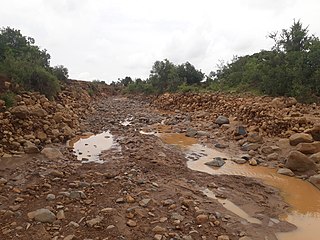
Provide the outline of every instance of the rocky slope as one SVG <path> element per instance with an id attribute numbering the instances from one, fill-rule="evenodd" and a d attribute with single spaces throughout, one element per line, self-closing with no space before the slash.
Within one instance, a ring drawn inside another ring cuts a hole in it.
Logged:
<path id="1" fill-rule="evenodd" d="M 152 105 L 158 108 L 169 111 L 175 111 L 188 112 L 194 120 L 197 119 L 210 122 L 214 122 L 219 115 L 223 115 L 227 117 L 233 118 L 241 123 L 245 124 L 252 128 L 256 128 L 263 136 L 289 137 L 293 132 L 302 132 L 312 126 L 315 122 L 315 118 L 319 119 L 319 106 L 315 105 L 304 105 L 299 103 L 293 98 L 252 97 L 241 97 L 232 95 L 228 95 L 216 93 L 208 94 L 189 94 L 164 94 L 154 100 Z"/>
<path id="2" fill-rule="evenodd" d="M 73 137 L 81 128 L 81 118 L 89 114 L 93 109 L 90 104 L 95 96 L 101 96 L 110 95 L 110 90 L 106 85 L 77 81 L 70 81 L 62 85 L 62 90 L 54 100 L 48 100 L 45 96 L 38 93 L 27 92 L 14 85 L 9 82 L 3 82 L 2 87 L 2 92 L 11 91 L 17 93 L 14 97 L 15 102 L 15 106 L 8 109 L 5 108 L 4 101 L 0 100 L 0 156 L 6 156 L 15 155 L 23 153 L 35 153 L 42 149 L 44 145 L 52 143 L 64 142 Z M 90 92 L 94 96 L 89 96 Z"/>

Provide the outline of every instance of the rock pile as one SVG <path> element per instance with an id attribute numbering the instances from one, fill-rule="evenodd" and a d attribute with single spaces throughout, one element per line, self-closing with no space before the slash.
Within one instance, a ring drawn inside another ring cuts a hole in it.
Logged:
<path id="1" fill-rule="evenodd" d="M 0 156 L 9 156 L 20 152 L 31 153 L 37 153 L 44 145 L 52 143 L 64 142 L 74 136 L 76 132 L 80 130 L 80 119 L 94 110 L 89 104 L 93 99 L 89 94 L 87 89 L 90 83 L 77 81 L 73 81 L 63 86 L 62 90 L 54 101 L 50 101 L 43 95 L 33 92 L 21 92 L 15 96 L 15 106 L 8 109 L 4 108 L 4 104 L 0 103 L 0 136 Z"/>
<path id="2" fill-rule="evenodd" d="M 200 94 L 194 93 L 182 94 L 178 93 L 172 94 L 162 94 L 152 102 L 152 106 L 165 110 L 187 112 L 197 114 L 200 112 L 204 112 L 207 114 L 203 114 L 204 120 L 214 122 L 218 116 L 223 115 L 229 117 L 234 117 L 237 121 L 241 121 L 249 126 L 257 127 L 267 136 L 284 136 L 288 137 L 292 132 L 302 132 L 313 125 L 312 118 L 307 118 L 303 115 L 307 113 L 316 115 L 319 109 L 316 105 L 304 105 L 299 103 L 293 98 L 252 97 L 238 97 L 233 95 L 229 95 L 216 93 L 210 93 Z"/>

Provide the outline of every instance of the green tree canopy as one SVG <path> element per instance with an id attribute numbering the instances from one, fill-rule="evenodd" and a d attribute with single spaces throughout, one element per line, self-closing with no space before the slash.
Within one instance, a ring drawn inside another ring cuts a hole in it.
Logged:
<path id="1" fill-rule="evenodd" d="M 55 96 L 59 89 L 59 80 L 66 80 L 68 77 L 68 69 L 61 65 L 54 67 L 50 67 L 50 56 L 46 49 L 41 50 L 35 43 L 34 38 L 23 36 L 20 31 L 9 27 L 7 27 L 0 29 L 0 73 L 5 75 L 21 85 L 28 90 L 32 90 L 39 91 L 49 97 Z"/>

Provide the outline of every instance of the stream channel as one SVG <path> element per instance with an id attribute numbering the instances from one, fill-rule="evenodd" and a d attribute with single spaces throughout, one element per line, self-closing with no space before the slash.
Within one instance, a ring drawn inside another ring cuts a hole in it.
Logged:
<path id="1" fill-rule="evenodd" d="M 211 148 L 198 144 L 196 139 L 187 137 L 182 134 L 170 133 L 160 134 L 161 139 L 168 144 L 172 144 L 181 146 L 186 155 L 188 167 L 193 170 L 213 174 L 239 175 L 259 179 L 263 181 L 264 183 L 279 189 L 282 197 L 291 207 L 290 212 L 285 216 L 278 216 L 283 220 L 285 220 L 295 225 L 297 229 L 290 232 L 277 233 L 276 235 L 279 240 L 320 240 L 320 191 L 309 182 L 293 177 L 277 174 L 275 169 L 258 166 L 251 166 L 247 164 L 238 164 L 226 159 L 226 163 L 221 167 L 217 168 L 210 167 L 204 164 L 216 157 L 220 157 L 230 159 L 231 156 Z M 258 223 L 256 219 L 251 217 L 240 208 L 231 202 L 225 199 L 217 199 L 226 208 L 251 223 Z M 207 196 L 215 198 L 211 191 Z M 196 160 L 191 157 L 195 155 L 199 157 Z"/>
<path id="2" fill-rule="evenodd" d="M 284 200 L 291 206 L 291 210 L 288 215 L 279 217 L 297 226 L 296 230 L 289 232 L 277 233 L 276 235 L 279 240 L 320 240 L 320 191 L 308 182 L 297 178 L 277 174 L 275 169 L 258 166 L 251 166 L 247 164 L 238 164 L 228 159 L 222 167 L 218 168 L 210 167 L 204 164 L 216 157 L 220 157 L 230 159 L 231 156 L 213 149 L 198 144 L 196 139 L 187 137 L 182 134 L 170 133 L 156 134 L 166 143 L 180 146 L 185 153 L 188 160 L 187 164 L 190 169 L 203 172 L 210 174 L 215 174 L 238 175 L 260 179 L 265 183 L 279 189 Z M 81 136 L 71 141 L 69 145 L 73 147 L 74 151 L 78 159 L 84 163 L 89 162 L 95 162 L 102 163 L 99 156 L 103 150 L 110 149 L 114 144 L 112 135 L 108 132 L 103 132 L 96 135 L 91 135 Z M 204 192 L 207 196 L 218 200 L 225 208 L 236 214 L 248 222 L 259 224 L 260 220 L 250 216 L 238 206 L 226 199 L 217 198 L 210 190 L 205 189 Z M 192 156 L 198 156 L 196 161 Z M 149 133 L 140 132 L 144 135 Z"/>

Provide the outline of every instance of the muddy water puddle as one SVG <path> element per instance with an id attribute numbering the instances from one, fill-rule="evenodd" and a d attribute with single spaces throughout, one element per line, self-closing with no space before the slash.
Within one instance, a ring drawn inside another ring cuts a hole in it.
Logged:
<path id="1" fill-rule="evenodd" d="M 297 178 L 277 174 L 275 169 L 271 169 L 266 167 L 256 166 L 251 166 L 247 164 L 238 164 L 228 159 L 223 166 L 218 168 L 213 168 L 204 164 L 216 157 L 231 159 L 228 155 L 219 151 L 196 144 L 190 138 L 186 137 L 182 134 L 178 134 L 172 135 L 162 134 L 161 137 L 164 142 L 170 144 L 174 144 L 182 146 L 186 153 L 186 158 L 189 159 L 187 163 L 190 169 L 197 171 L 205 172 L 211 174 L 217 174 L 238 175 L 260 179 L 267 184 L 279 189 L 283 198 L 292 208 L 287 216 L 281 216 L 281 219 L 289 222 L 297 226 L 297 230 L 289 232 L 277 233 L 276 235 L 279 240 L 320 240 L 320 191 L 308 182 Z M 228 209 L 243 218 L 250 222 L 250 216 L 245 213 L 242 209 L 232 203 L 230 205 L 221 203 Z M 207 192 L 213 198 L 215 197 L 213 193 Z"/>
<path id="2" fill-rule="evenodd" d="M 109 131 L 107 131 L 99 134 L 93 135 L 95 134 L 90 134 L 82 136 L 79 136 L 69 142 L 69 146 L 73 148 L 74 152 L 74 154 L 78 157 L 76 158 L 84 163 L 93 162 L 99 163 L 103 163 L 103 162 L 100 158 L 100 154 L 104 151 L 112 148 L 113 146 L 113 137 Z"/>

